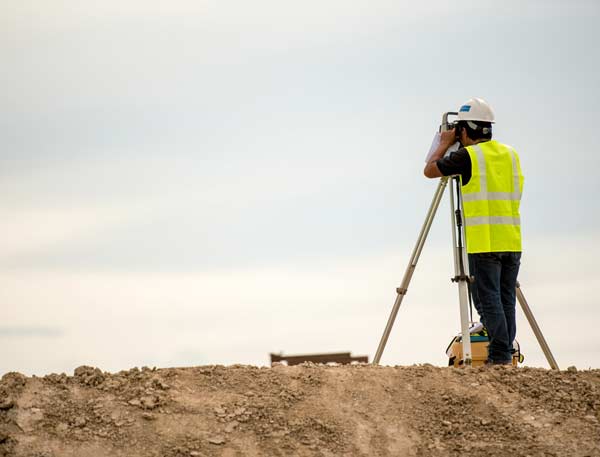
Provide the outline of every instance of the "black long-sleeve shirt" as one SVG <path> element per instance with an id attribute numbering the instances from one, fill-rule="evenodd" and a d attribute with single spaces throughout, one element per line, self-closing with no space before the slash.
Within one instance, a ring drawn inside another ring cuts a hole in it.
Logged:
<path id="1" fill-rule="evenodd" d="M 471 178 L 472 170 L 471 160 L 468 152 L 465 148 L 461 148 L 456 151 L 452 152 L 446 157 L 439 158 L 436 163 L 442 175 L 447 176 L 459 174 L 462 176 L 462 185 L 466 185 Z"/>

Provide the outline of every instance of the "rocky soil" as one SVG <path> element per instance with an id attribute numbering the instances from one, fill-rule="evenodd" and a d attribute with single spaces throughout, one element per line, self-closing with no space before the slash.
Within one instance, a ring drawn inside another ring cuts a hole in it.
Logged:
<path id="1" fill-rule="evenodd" d="M 41 378 L 12 373 L 4 375 L 0 382 L 0 456 L 41 457 L 76 456 L 180 457 L 237 456 L 462 456 L 470 455 L 516 456 L 600 456 L 600 370 L 559 372 L 540 369 L 503 367 L 455 369 L 429 366 L 395 367 L 376 367 L 368 365 L 330 366 L 305 364 L 294 367 L 210 366 L 163 369 L 134 369 L 112 374 L 90 367 L 78 367 L 72 376 L 53 374 Z"/>

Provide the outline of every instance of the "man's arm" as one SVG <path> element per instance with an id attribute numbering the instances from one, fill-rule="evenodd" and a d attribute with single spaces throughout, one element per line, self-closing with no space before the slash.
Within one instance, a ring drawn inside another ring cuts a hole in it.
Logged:
<path id="1" fill-rule="evenodd" d="M 424 169 L 424 175 L 429 178 L 435 178 L 443 176 L 437 165 L 436 161 L 443 157 L 449 147 L 456 142 L 455 130 L 453 128 L 452 130 L 441 132 L 440 143 L 437 149 L 432 155 L 430 161 L 426 165 Z"/>

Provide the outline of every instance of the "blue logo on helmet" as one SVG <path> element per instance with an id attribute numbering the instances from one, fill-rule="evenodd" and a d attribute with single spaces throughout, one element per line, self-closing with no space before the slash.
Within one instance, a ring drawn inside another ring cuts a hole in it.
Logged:
<path id="1" fill-rule="evenodd" d="M 465 105 L 461 106 L 461 107 L 459 111 L 462 112 L 469 112 L 471 108 L 471 106 L 469 105 Z"/>

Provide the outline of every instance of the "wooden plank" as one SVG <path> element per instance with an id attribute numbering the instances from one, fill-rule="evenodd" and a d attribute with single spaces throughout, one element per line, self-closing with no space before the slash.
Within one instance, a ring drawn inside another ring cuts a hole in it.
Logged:
<path id="1" fill-rule="evenodd" d="M 290 366 L 300 364 L 304 362 L 323 363 L 323 364 L 330 363 L 348 364 L 355 362 L 368 363 L 368 356 L 359 356 L 353 357 L 350 352 L 345 352 L 341 353 L 308 354 L 293 355 L 270 354 L 272 364 L 276 362 L 285 362 Z"/>

